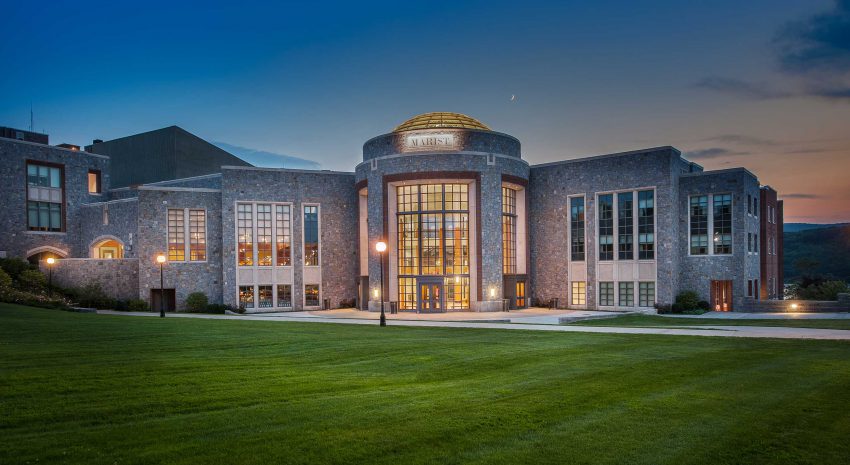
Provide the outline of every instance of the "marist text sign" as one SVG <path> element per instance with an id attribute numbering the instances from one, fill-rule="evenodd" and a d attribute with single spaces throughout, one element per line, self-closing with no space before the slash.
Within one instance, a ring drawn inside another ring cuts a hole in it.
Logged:
<path id="1" fill-rule="evenodd" d="M 408 150 L 439 150 L 452 149 L 456 147 L 455 135 L 453 134 L 437 133 L 439 134 L 430 134 L 408 135 L 406 138 L 405 145 Z"/>

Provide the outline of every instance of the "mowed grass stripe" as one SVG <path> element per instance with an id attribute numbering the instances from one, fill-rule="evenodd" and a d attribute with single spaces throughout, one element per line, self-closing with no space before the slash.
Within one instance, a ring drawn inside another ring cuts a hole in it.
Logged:
<path id="1" fill-rule="evenodd" d="M 299 323 L 141 318 L 76 314 L 5 306 L 0 307 L 0 431 L 0 462 L 131 463 L 566 463 L 831 463 L 850 454 L 846 441 L 850 428 L 846 407 L 850 394 L 850 344 L 839 342 L 534 332 L 466 329 L 388 327 Z"/>

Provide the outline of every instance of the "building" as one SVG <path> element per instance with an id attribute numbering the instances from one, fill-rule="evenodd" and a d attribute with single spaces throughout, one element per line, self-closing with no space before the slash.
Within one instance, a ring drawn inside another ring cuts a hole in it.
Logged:
<path id="1" fill-rule="evenodd" d="M 277 311 L 358 306 L 364 310 L 378 310 L 381 300 L 393 302 L 402 312 L 487 311 L 543 305 L 561 308 L 653 311 L 656 305 L 670 305 L 680 291 L 693 290 L 717 310 L 745 309 L 748 299 L 780 299 L 782 206 L 773 191 L 744 168 L 710 171 L 684 159 L 673 147 L 659 147 L 530 166 L 522 157 L 520 141 L 467 116 L 454 113 L 428 113 L 411 119 L 363 144 L 363 160 L 350 172 L 300 170 L 207 164 L 212 173 L 182 178 L 176 170 L 157 174 L 174 178 L 115 188 L 111 184 L 123 155 L 108 156 L 84 152 L 0 139 L 0 153 L 4 155 L 2 197 L 23 206 L 0 213 L 0 223 L 10 234 L 0 236 L 0 253 L 39 260 L 45 251 L 61 257 L 54 269 L 54 279 L 67 284 L 102 283 L 118 298 L 140 298 L 181 308 L 189 292 L 204 292 L 211 301 L 245 307 L 247 311 Z M 57 200 L 62 223 L 41 222 L 41 198 Z M 159 268 L 153 257 L 166 253 L 165 290 L 159 291 Z M 374 249 L 380 239 L 388 243 L 381 282 L 381 256 Z M 42 166 L 59 170 L 41 177 Z"/>

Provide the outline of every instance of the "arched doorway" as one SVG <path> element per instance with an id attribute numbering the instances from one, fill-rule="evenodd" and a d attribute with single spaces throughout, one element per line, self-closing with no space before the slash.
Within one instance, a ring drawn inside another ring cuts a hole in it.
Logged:
<path id="1" fill-rule="evenodd" d="M 118 259 L 123 258 L 124 246 L 121 240 L 113 236 L 102 236 L 94 240 L 90 246 L 90 257 L 98 259 Z"/>
<path id="2" fill-rule="evenodd" d="M 46 260 L 48 258 L 62 259 L 67 257 L 67 252 L 57 248 L 48 246 L 38 247 L 39 248 L 32 249 L 27 252 L 27 261 L 34 265 L 38 265 L 40 261 Z"/>

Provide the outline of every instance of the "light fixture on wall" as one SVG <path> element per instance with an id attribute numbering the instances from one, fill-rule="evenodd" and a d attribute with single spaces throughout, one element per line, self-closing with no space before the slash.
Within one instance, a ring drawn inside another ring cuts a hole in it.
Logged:
<path id="1" fill-rule="evenodd" d="M 496 296 L 496 291 L 495 287 L 490 287 L 489 292 L 489 294 L 491 298 L 495 298 Z"/>

